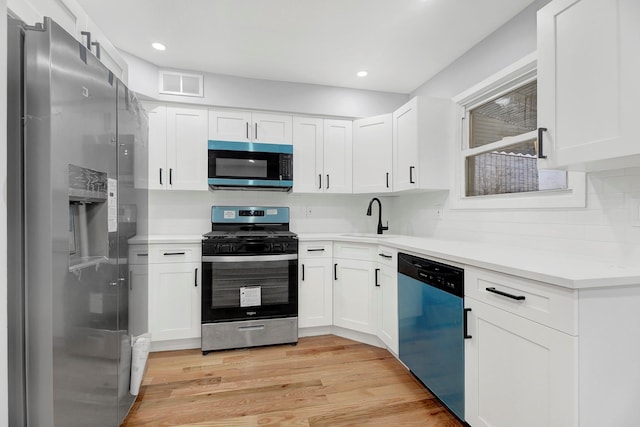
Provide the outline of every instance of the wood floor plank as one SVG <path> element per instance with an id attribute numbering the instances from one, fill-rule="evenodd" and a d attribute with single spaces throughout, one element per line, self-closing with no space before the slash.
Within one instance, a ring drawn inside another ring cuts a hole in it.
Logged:
<path id="1" fill-rule="evenodd" d="M 388 351 L 339 337 L 328 335 L 317 337 L 301 338 L 297 346 L 287 345 L 215 352 L 203 356 L 199 350 L 192 350 L 151 353 L 147 370 L 138 398 L 122 427 L 160 426 L 231 427 L 299 426 L 304 427 L 341 426 L 394 426 L 457 427 L 461 425 Z"/>

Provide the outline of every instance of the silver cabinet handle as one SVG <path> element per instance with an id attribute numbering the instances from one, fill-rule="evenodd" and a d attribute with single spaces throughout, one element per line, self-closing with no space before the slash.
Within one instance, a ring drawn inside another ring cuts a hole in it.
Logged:
<path id="1" fill-rule="evenodd" d="M 308 247 L 307 252 L 322 252 L 326 250 L 323 248 L 309 248 Z"/>
<path id="2" fill-rule="evenodd" d="M 185 252 L 166 252 L 162 254 L 165 256 L 170 256 L 185 255 Z"/>
<path id="3" fill-rule="evenodd" d="M 250 139 L 249 132 L 249 122 L 246 122 L 246 139 L 248 140 Z"/>
<path id="4" fill-rule="evenodd" d="M 194 284 L 196 288 L 198 285 L 198 268 L 195 268 L 194 277 Z"/>
<path id="5" fill-rule="evenodd" d="M 261 330 L 265 329 L 265 325 L 263 324 L 259 325 L 240 326 L 238 328 L 238 330 L 243 331 L 250 331 Z"/>
<path id="6" fill-rule="evenodd" d="M 258 124 L 256 121 L 255 126 L 255 140 L 258 140 Z"/>

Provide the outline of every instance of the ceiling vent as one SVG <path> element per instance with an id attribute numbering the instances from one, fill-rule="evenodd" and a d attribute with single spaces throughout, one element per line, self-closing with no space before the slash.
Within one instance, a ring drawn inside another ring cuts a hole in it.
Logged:
<path id="1" fill-rule="evenodd" d="M 199 97 L 203 97 L 203 75 L 181 73 L 165 71 L 160 71 L 160 85 L 159 92 L 162 94 L 177 95 Z"/>

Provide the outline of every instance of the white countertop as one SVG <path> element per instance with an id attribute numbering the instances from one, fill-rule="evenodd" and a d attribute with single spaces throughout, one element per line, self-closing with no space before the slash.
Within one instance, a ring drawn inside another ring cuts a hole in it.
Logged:
<path id="1" fill-rule="evenodd" d="M 298 235 L 300 241 L 317 241 L 324 240 L 357 242 L 384 245 L 428 257 L 434 257 L 461 264 L 483 268 L 573 289 L 581 289 L 601 287 L 640 285 L 640 262 L 635 265 L 618 265 L 614 263 L 604 262 L 591 258 L 574 255 L 560 255 L 554 253 L 524 249 L 508 246 L 503 247 L 489 244 L 396 235 L 384 235 L 380 238 L 374 237 L 348 236 L 355 233 L 302 233 Z"/>
<path id="2" fill-rule="evenodd" d="M 640 262 L 635 265 L 625 265 L 602 261 L 592 258 L 569 254 L 565 255 L 508 246 L 500 246 L 490 244 L 386 234 L 381 237 L 365 233 L 298 233 L 299 241 L 348 241 L 389 246 L 421 256 L 437 258 L 459 264 L 483 268 L 572 289 L 640 285 Z M 135 236 L 129 240 L 129 244 L 174 244 L 199 243 L 202 239 L 202 235 L 152 235 L 148 236 Z"/>

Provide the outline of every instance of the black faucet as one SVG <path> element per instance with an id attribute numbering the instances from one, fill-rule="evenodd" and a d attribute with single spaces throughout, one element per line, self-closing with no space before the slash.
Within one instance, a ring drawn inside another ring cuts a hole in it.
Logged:
<path id="1" fill-rule="evenodd" d="M 380 201 L 377 197 L 373 197 L 368 206 L 366 214 L 367 216 L 371 216 L 372 214 L 372 206 L 374 201 L 377 201 L 379 206 L 379 213 L 377 229 L 377 234 L 383 234 L 383 231 L 389 229 L 388 224 L 388 220 L 387 222 L 387 226 L 383 226 L 382 223 L 381 219 L 382 213 L 382 206 Z"/>

